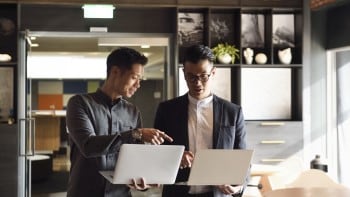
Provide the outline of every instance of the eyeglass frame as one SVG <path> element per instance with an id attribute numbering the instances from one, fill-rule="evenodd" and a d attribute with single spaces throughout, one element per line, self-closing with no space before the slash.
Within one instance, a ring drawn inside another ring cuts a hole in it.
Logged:
<path id="1" fill-rule="evenodd" d="M 212 73 L 214 69 L 214 67 L 213 67 L 208 75 L 208 73 L 203 73 L 198 75 L 194 75 L 190 74 L 192 76 L 187 75 L 189 74 L 185 74 L 185 80 L 191 83 L 196 83 L 194 82 L 201 81 L 203 83 L 207 83 L 205 82 L 209 81 L 210 77 L 213 73 Z M 203 79 L 204 76 L 204 81 Z M 190 80 L 189 78 L 190 77 Z"/>

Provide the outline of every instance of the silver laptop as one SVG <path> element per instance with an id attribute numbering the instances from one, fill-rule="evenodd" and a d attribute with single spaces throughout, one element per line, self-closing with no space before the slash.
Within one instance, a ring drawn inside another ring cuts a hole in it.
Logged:
<path id="1" fill-rule="evenodd" d="M 184 150 L 184 146 L 176 145 L 157 145 L 135 144 L 123 144 L 121 147 L 116 165 L 114 171 L 99 171 L 103 176 L 113 184 L 131 184 L 131 179 L 135 178 L 137 182 L 141 177 L 144 178 L 147 184 L 174 184 Z"/>
<path id="2" fill-rule="evenodd" d="M 245 181 L 251 162 L 253 154 L 253 150 L 231 149 L 205 149 L 201 150 L 198 150 L 195 156 L 191 169 L 190 175 L 188 180 L 187 185 L 221 185 L 225 184 L 238 185 L 245 183 Z"/>

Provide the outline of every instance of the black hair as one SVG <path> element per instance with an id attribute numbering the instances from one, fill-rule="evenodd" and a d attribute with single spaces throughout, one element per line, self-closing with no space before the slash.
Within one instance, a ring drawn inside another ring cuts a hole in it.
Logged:
<path id="1" fill-rule="evenodd" d="M 112 66 L 116 66 L 122 70 L 129 70 L 131 69 L 133 64 L 137 64 L 146 65 L 148 61 L 148 58 L 144 56 L 144 55 L 133 49 L 125 47 L 121 47 L 121 48 L 116 49 L 109 54 L 107 58 L 107 79 L 109 75 L 112 67 Z"/>
<path id="2" fill-rule="evenodd" d="M 185 52 L 182 63 L 183 63 L 184 66 L 186 62 L 197 63 L 201 60 L 207 60 L 211 63 L 213 63 L 215 59 L 215 57 L 212 51 L 209 47 L 202 45 L 192 45 L 185 50 Z"/>

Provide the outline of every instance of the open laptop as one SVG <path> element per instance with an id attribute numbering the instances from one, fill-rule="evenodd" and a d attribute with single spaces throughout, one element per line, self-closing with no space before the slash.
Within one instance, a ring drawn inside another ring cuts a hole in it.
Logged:
<path id="1" fill-rule="evenodd" d="M 253 154 L 253 150 L 231 149 L 203 149 L 197 151 L 191 169 L 190 175 L 188 180 L 187 185 L 221 185 L 225 184 L 238 185 L 245 183 L 245 180 L 249 170 Z"/>
<path id="2" fill-rule="evenodd" d="M 137 183 L 141 177 L 144 178 L 147 184 L 174 184 L 184 150 L 184 146 L 176 145 L 157 145 L 135 144 L 123 144 L 120 149 L 118 159 L 114 171 L 99 171 L 103 176 L 113 184 L 131 184 L 131 179 L 136 179 Z"/>

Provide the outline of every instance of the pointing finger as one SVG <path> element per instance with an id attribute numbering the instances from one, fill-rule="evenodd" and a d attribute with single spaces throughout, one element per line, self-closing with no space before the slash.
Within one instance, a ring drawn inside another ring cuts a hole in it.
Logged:
<path id="1" fill-rule="evenodd" d="M 173 142 L 173 139 L 169 136 L 163 132 L 160 132 L 161 136 L 166 140 L 170 142 Z"/>

